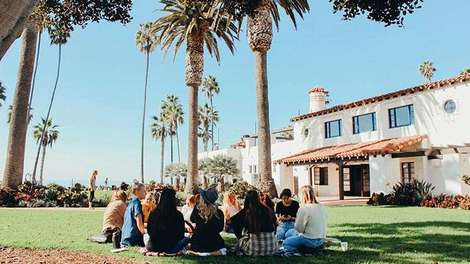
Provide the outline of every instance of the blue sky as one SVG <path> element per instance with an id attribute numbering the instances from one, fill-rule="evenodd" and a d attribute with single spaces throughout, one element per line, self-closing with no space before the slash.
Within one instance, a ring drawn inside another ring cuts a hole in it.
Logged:
<path id="1" fill-rule="evenodd" d="M 427 0 L 422 9 L 405 19 L 405 28 L 389 27 L 361 18 L 344 22 L 339 14 L 333 14 L 329 0 L 311 1 L 311 10 L 296 32 L 285 17 L 279 32 L 275 33 L 273 44 L 268 59 L 268 67 L 272 128 L 285 127 L 293 115 L 306 112 L 308 108 L 307 91 L 311 86 L 320 85 L 328 89 L 332 105 L 413 86 L 424 81 L 418 71 L 418 65 L 425 60 L 433 61 L 437 69 L 436 78 L 444 78 L 458 74 L 462 69 L 470 67 L 470 37 L 468 33 L 470 2 L 466 0 L 443 1 Z M 140 124 L 144 78 L 144 57 L 135 47 L 135 33 L 141 23 L 157 18 L 158 1 L 135 1 L 132 23 L 125 25 L 105 23 L 91 24 L 85 30 L 77 29 L 63 50 L 63 68 L 52 116 L 54 122 L 60 125 L 61 136 L 46 158 L 45 181 L 66 184 L 75 181 L 84 182 L 93 168 L 100 171 L 100 182 L 107 176 L 111 182 L 129 181 L 139 177 Z M 237 46 L 236 55 L 232 54 L 222 46 L 222 61 L 219 67 L 210 56 L 206 58 L 205 72 L 216 76 L 221 86 L 221 94 L 215 98 L 215 104 L 220 113 L 220 142 L 223 147 L 234 143 L 240 136 L 254 131 L 255 117 L 255 87 L 254 58 L 243 35 Z M 151 58 L 148 128 L 151 116 L 157 113 L 162 99 L 170 93 L 180 97 L 185 109 L 187 108 L 187 90 L 184 83 L 184 51 L 173 61 L 170 55 L 166 59 L 158 49 Z M 57 48 L 48 44 L 48 38 L 44 35 L 37 82 L 33 124 L 39 123 L 39 117 L 45 114 L 55 75 Z M 7 105 L 11 102 L 17 74 L 19 44 L 18 40 L 0 63 L 0 78 L 7 87 Z M 160 145 L 151 138 L 147 128 L 146 147 L 146 179 L 157 179 L 160 163 Z M 0 108 L 0 167 L 2 174 L 5 161 L 8 127 L 6 123 L 7 106 Z M 30 129 L 28 136 L 25 171 L 32 171 L 36 146 Z M 185 123 L 180 133 L 183 161 L 186 160 L 187 127 Z M 200 95 L 201 104 L 206 100 Z"/>

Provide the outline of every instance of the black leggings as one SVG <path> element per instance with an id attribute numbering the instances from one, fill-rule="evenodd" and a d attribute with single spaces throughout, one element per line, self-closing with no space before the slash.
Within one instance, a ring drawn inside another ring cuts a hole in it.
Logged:
<path id="1" fill-rule="evenodd" d="M 94 200 L 95 196 L 95 191 L 91 190 L 90 193 L 90 200 L 88 201 L 92 202 Z"/>

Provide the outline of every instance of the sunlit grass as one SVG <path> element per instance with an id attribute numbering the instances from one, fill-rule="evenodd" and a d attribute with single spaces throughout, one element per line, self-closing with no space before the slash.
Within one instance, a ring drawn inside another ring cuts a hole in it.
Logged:
<path id="1" fill-rule="evenodd" d="M 468 263 L 470 259 L 470 211 L 446 209 L 386 207 L 349 206 L 351 207 L 328 207 L 329 231 L 329 236 L 336 237 L 349 242 L 350 251 L 341 252 L 339 248 L 334 246 L 326 250 L 322 255 L 313 257 L 295 257 L 288 259 L 289 263 L 402 263 L 406 264 L 417 263 Z M 88 242 L 86 238 L 91 235 L 99 233 L 102 219 L 102 211 L 74 210 L 40 210 L 18 209 L 0 209 L 0 245 L 8 247 L 37 248 L 61 248 L 99 254 L 111 255 L 110 251 L 111 245 L 100 245 Z M 279 263 L 287 260 L 282 258 L 242 258 L 238 257 L 198 258 L 183 257 L 175 258 L 154 258 L 144 257 L 134 252 L 120 253 L 121 257 L 134 258 L 156 263 Z M 229 245 L 234 243 L 234 238 L 227 238 Z"/>

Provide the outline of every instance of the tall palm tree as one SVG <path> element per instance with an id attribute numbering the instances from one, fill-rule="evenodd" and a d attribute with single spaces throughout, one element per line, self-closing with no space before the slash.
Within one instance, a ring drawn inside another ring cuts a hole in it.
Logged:
<path id="1" fill-rule="evenodd" d="M 210 54 L 215 56 L 216 60 L 220 62 L 220 55 L 218 47 L 217 38 L 221 38 L 233 53 L 233 42 L 237 30 L 236 25 L 225 17 L 219 19 L 220 23 L 214 24 L 214 19 L 217 12 L 216 8 L 211 1 L 164 0 L 160 0 L 164 6 L 162 11 L 167 14 L 155 21 L 155 31 L 160 34 L 163 49 L 168 50 L 174 45 L 176 54 L 181 46 L 186 42 L 186 74 L 185 82 L 189 89 L 189 119 L 188 162 L 188 175 L 185 189 L 186 193 L 192 193 L 198 181 L 197 141 L 198 115 L 198 93 L 199 87 L 202 81 L 204 66 L 204 44 Z"/>
<path id="2" fill-rule="evenodd" d="M 219 84 L 218 83 L 215 77 L 211 75 L 209 75 L 209 76 L 205 78 L 202 84 L 202 90 L 205 95 L 209 101 L 210 105 L 210 106 L 213 110 L 214 107 L 213 102 L 213 97 L 218 94 L 219 94 L 220 90 Z M 214 127 L 215 125 L 212 121 L 211 126 L 211 150 L 214 150 Z"/>
<path id="3" fill-rule="evenodd" d="M 199 136 L 202 140 L 204 145 L 204 151 L 208 151 L 208 145 L 213 133 L 212 132 L 211 125 L 215 124 L 219 119 L 218 111 L 217 111 L 211 107 L 210 107 L 207 103 L 200 107 L 199 108 Z"/>
<path id="4" fill-rule="evenodd" d="M 13 111 L 13 107 L 14 106 L 10 105 L 8 107 L 8 111 L 7 122 L 9 125 L 12 119 Z M 32 113 L 31 115 L 32 108 L 30 108 L 28 112 L 29 113 L 28 120 L 27 119 L 28 124 L 29 124 L 33 117 Z"/>
<path id="5" fill-rule="evenodd" d="M 248 43 L 254 54 L 256 67 L 256 94 L 258 137 L 259 142 L 258 147 L 258 162 L 260 178 L 260 189 L 264 192 L 269 192 L 271 196 L 278 196 L 272 175 L 271 152 L 271 138 L 269 116 L 268 85 L 267 70 L 267 53 L 271 46 L 273 35 L 272 23 L 274 22 L 277 28 L 280 20 L 279 8 L 284 9 L 287 15 L 292 21 L 295 27 L 297 26 L 296 15 L 302 18 L 304 14 L 308 12 L 310 8 L 307 0 L 269 0 L 243 1 L 242 8 L 230 0 L 219 0 L 218 2 L 222 5 L 224 10 L 233 15 L 235 19 L 242 23 L 245 15 L 248 15 Z"/>
<path id="6" fill-rule="evenodd" d="M 152 31 L 152 23 L 148 23 L 141 25 L 140 29 L 136 35 L 136 44 L 138 48 L 141 52 L 145 54 L 146 58 L 146 62 L 145 81 L 144 89 L 143 112 L 142 117 L 141 140 L 141 178 L 142 184 L 144 181 L 144 149 L 145 127 L 146 108 L 147 100 L 147 89 L 148 85 L 149 65 L 149 61 L 150 53 L 154 51 L 157 46 L 159 42 L 157 37 Z"/>
<path id="7" fill-rule="evenodd" d="M 70 28 L 65 27 L 61 27 L 57 24 L 53 24 L 48 27 L 49 34 L 51 39 L 51 44 L 58 46 L 58 56 L 56 77 L 49 104 L 48 109 L 45 120 L 49 120 L 57 89 L 60 76 L 61 67 L 62 51 L 62 46 L 66 44 L 70 36 Z M 36 175 L 39 158 L 41 150 L 41 145 L 39 145 L 36 155 L 35 162 L 33 170 L 33 182 L 36 178 Z M 40 142 L 44 141 L 45 129 L 41 135 Z"/>
<path id="8" fill-rule="evenodd" d="M 45 160 L 47 147 L 48 146 L 52 148 L 53 144 L 58 140 L 59 134 L 58 125 L 53 125 L 51 118 L 47 122 L 44 118 L 41 122 L 34 126 L 33 136 L 39 146 L 40 145 L 42 148 L 42 154 L 41 165 L 39 185 L 43 185 L 43 176 Z M 41 140 L 42 137 L 42 142 Z"/>
<path id="9" fill-rule="evenodd" d="M 24 159 L 26 138 L 28 119 L 28 106 L 31 87 L 31 83 L 37 40 L 37 33 L 32 23 L 27 23 L 21 36 L 22 40 L 20 55 L 20 61 L 18 73 L 18 77 L 15 92 L 13 98 L 13 102 L 7 150 L 7 157 L 5 165 L 3 184 L 6 187 L 15 188 L 22 183 L 24 166 Z"/>
<path id="10" fill-rule="evenodd" d="M 160 183 L 163 184 L 164 172 L 165 165 L 164 164 L 164 159 L 165 139 L 168 134 L 168 130 L 167 128 L 165 119 L 162 113 L 161 112 L 159 116 L 154 116 L 152 117 L 153 121 L 151 127 L 151 131 L 152 137 L 156 140 L 160 140 L 161 144 L 161 162 L 160 179 Z"/>
<path id="11" fill-rule="evenodd" d="M 0 80 L 0 108 L 2 105 L 2 101 L 3 103 L 6 99 L 6 89 L 2 82 Z"/>
<path id="12" fill-rule="evenodd" d="M 179 100 L 178 96 L 173 95 L 169 95 L 164 102 L 162 111 L 163 111 L 166 120 L 168 124 L 170 139 L 171 143 L 170 154 L 170 159 L 172 164 L 174 162 L 173 153 L 173 136 L 176 136 L 176 140 L 178 159 L 178 163 L 181 163 L 180 156 L 180 150 L 179 141 L 178 128 L 183 124 L 184 120 L 184 116 L 183 107 Z"/>
<path id="13" fill-rule="evenodd" d="M 425 61 L 420 65 L 419 70 L 422 76 L 430 82 L 431 82 L 435 71 L 436 71 L 436 68 L 434 68 L 433 63 L 430 61 Z"/>

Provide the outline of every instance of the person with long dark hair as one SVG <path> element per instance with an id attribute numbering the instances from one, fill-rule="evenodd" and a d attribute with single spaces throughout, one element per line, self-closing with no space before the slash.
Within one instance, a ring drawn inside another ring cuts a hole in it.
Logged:
<path id="1" fill-rule="evenodd" d="M 290 189 L 284 189 L 280 195 L 281 201 L 277 203 L 275 211 L 277 217 L 278 223 L 276 234 L 276 236 L 279 241 L 283 241 L 286 237 L 285 235 L 289 230 L 293 229 L 296 219 L 297 212 L 299 209 L 299 203 L 292 199 L 292 194 Z"/>
<path id="2" fill-rule="evenodd" d="M 273 211 L 262 203 L 258 194 L 256 191 L 248 191 L 244 203 L 244 207 L 240 213 L 235 216 L 233 220 L 235 228 L 235 233 L 238 239 L 237 248 L 237 253 L 241 255 L 256 256 L 265 256 L 274 255 L 278 250 L 278 246 L 275 235 L 275 217 Z"/>
<path id="3" fill-rule="evenodd" d="M 156 209 L 151 212 L 149 218 L 147 228 L 149 236 L 149 241 L 146 247 L 148 251 L 153 252 L 167 254 L 177 254 L 185 248 L 189 241 L 189 238 L 184 237 L 185 229 L 183 214 L 177 210 L 177 205 L 176 192 L 170 188 L 166 188 L 161 192 L 160 200 Z"/>

